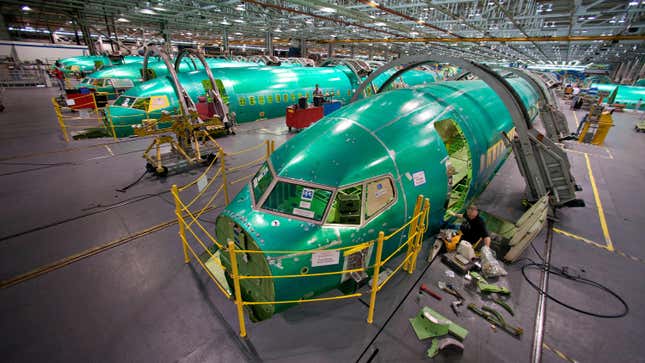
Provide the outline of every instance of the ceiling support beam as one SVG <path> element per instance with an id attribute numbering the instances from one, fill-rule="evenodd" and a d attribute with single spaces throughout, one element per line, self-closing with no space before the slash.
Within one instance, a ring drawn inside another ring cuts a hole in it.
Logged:
<path id="1" fill-rule="evenodd" d="M 568 42 L 591 41 L 598 40 L 603 41 L 626 40 L 631 40 L 640 41 L 645 40 L 645 34 L 635 35 L 622 35 L 612 35 L 604 36 L 600 35 L 594 36 L 540 36 L 518 37 L 495 37 L 473 38 L 401 38 L 394 39 L 392 38 L 372 39 L 346 39 L 318 40 L 319 43 L 345 43 L 349 44 L 354 43 L 425 43 L 429 42 L 448 43 L 462 43 L 499 42 L 503 43 L 512 42 Z"/>

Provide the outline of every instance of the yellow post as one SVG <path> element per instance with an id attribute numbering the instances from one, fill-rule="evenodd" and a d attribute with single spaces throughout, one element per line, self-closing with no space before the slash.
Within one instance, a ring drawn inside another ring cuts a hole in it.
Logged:
<path id="1" fill-rule="evenodd" d="M 266 159 L 268 159 L 271 153 L 271 151 L 270 140 L 265 140 L 266 151 L 265 154 Z"/>
<path id="2" fill-rule="evenodd" d="M 56 114 L 57 120 L 58 122 L 64 137 L 65 141 L 69 143 L 70 141 L 69 137 L 62 113 L 61 114 L 60 108 L 55 99 L 56 98 L 52 98 L 51 100 Z"/>
<path id="3" fill-rule="evenodd" d="M 232 270 L 232 278 L 234 283 L 235 303 L 237 308 L 237 312 L 240 329 L 240 336 L 245 338 L 246 334 L 246 330 L 244 317 L 243 310 L 243 303 L 241 293 L 239 278 L 239 271 L 235 251 L 235 246 L 233 242 L 229 240 L 228 247 Z"/>
<path id="4" fill-rule="evenodd" d="M 420 213 L 423 202 L 423 196 L 419 195 L 415 204 L 414 212 L 412 216 L 415 219 L 410 223 L 409 227 L 407 240 L 408 244 L 408 247 L 406 255 L 406 261 L 402 269 L 410 274 L 412 273 L 411 264 L 409 259 L 407 259 L 409 255 L 413 253 L 414 244 L 416 237 L 411 240 L 411 236 L 417 231 L 417 225 L 419 222 L 420 217 L 415 217 Z"/>
<path id="5" fill-rule="evenodd" d="M 379 284 L 378 279 L 380 271 L 382 252 L 384 237 L 384 232 L 380 230 L 377 241 L 377 247 L 373 275 L 372 285 L 370 298 L 370 302 L 368 310 L 368 315 L 367 322 L 372 325 L 373 319 L 376 299 L 376 295 L 378 291 Z"/>
<path id="6" fill-rule="evenodd" d="M 175 213 L 178 219 L 179 230 L 179 234 L 182 241 L 182 245 L 183 249 L 185 263 L 189 263 L 190 259 L 187 248 L 187 242 L 185 234 L 185 225 L 181 210 L 179 198 L 177 185 L 173 184 L 171 188 L 171 193 L 173 196 L 175 204 Z"/>
<path id="7" fill-rule="evenodd" d="M 103 125 L 99 116 L 99 112 L 98 107 L 96 100 L 95 95 L 94 93 L 91 93 L 94 104 L 94 110 L 96 114 L 97 121 L 99 126 L 103 126 Z"/>
<path id="8" fill-rule="evenodd" d="M 228 186 L 226 170 L 225 159 L 225 154 L 224 152 L 221 148 L 218 153 L 219 154 L 218 156 L 220 160 L 220 165 L 222 178 L 224 195 L 225 201 L 225 205 L 228 205 L 230 201 L 229 199 Z"/>
<path id="9" fill-rule="evenodd" d="M 107 110 L 106 116 L 109 122 L 112 133 L 113 139 L 116 141 L 118 141 L 115 130 L 115 126 L 114 126 L 110 112 L 110 108 L 108 107 L 104 108 Z"/>
<path id="10" fill-rule="evenodd" d="M 420 221 L 417 226 L 417 233 L 416 237 L 414 241 L 414 248 L 413 252 L 414 256 L 411 258 L 410 267 L 410 273 L 413 273 L 415 271 L 419 253 L 422 245 L 424 232 L 426 228 L 426 218 L 428 215 L 430 206 L 428 197 L 427 199 L 426 197 L 420 218 Z"/>
<path id="11" fill-rule="evenodd" d="M 275 140 L 271 140 L 271 155 L 275 150 Z"/>

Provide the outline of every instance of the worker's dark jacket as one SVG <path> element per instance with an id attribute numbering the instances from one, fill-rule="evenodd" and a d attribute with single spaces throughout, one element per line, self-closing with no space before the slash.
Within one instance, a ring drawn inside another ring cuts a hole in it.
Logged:
<path id="1" fill-rule="evenodd" d="M 484 238 L 490 236 L 486 228 L 485 223 L 482 218 L 478 215 L 473 219 L 469 219 L 467 215 L 464 215 L 464 220 L 460 228 L 462 235 L 461 239 L 469 242 L 474 246 L 480 238 Z"/>

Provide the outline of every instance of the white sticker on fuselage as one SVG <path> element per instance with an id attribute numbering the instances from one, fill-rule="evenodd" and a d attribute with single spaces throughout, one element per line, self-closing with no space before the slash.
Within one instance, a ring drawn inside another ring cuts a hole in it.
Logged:
<path id="1" fill-rule="evenodd" d="M 314 212 L 309 210 L 306 210 L 298 208 L 294 208 L 293 210 L 293 214 L 296 215 L 303 216 L 309 218 L 313 218 L 314 216 Z"/>
<path id="2" fill-rule="evenodd" d="M 426 180 L 424 171 L 420 171 L 413 174 L 413 180 L 415 188 L 417 186 L 418 186 L 422 185 L 426 183 Z"/>
<path id="3" fill-rule="evenodd" d="M 312 189 L 307 188 L 303 188 L 301 198 L 303 200 L 312 200 L 314 195 L 314 190 Z"/>
<path id="4" fill-rule="evenodd" d="M 326 266 L 331 265 L 335 265 L 339 263 L 340 251 L 336 250 L 334 251 L 328 251 L 313 253 L 311 259 L 311 266 L 314 267 Z"/>
<path id="5" fill-rule="evenodd" d="M 311 202 L 309 202 L 301 201 L 299 204 L 300 208 L 309 209 L 311 209 Z"/>

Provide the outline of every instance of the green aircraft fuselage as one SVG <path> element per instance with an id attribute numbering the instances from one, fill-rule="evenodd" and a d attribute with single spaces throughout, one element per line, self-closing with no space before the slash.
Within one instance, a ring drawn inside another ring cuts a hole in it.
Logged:
<path id="1" fill-rule="evenodd" d="M 213 69 L 212 72 L 224 101 L 228 104 L 230 111 L 235 112 L 237 122 L 248 122 L 263 118 L 273 118 L 285 115 L 287 106 L 297 103 L 299 97 L 305 97 L 312 103 L 312 93 L 317 83 L 322 90 L 343 103 L 347 103 L 361 80 L 344 65 L 329 67 L 282 67 L 270 66 L 246 68 Z M 159 77 L 128 90 L 117 99 L 114 104 L 107 107 L 107 115 L 116 127 L 117 137 L 132 136 L 132 128 L 127 126 L 140 124 L 144 118 L 159 118 L 163 112 L 177 113 L 179 105 L 174 86 L 168 77 Z M 205 71 L 178 73 L 178 79 L 193 101 L 197 102 L 198 97 L 206 93 L 204 86 L 208 81 Z M 401 81 L 407 85 L 415 85 L 433 82 L 438 79 L 437 73 L 413 70 L 404 74 Z M 159 103 L 148 102 L 152 97 L 162 97 Z M 389 77 L 384 75 L 375 81 L 377 85 Z M 157 107 L 165 101 L 166 107 Z"/>
<path id="2" fill-rule="evenodd" d="M 86 76 L 77 87 L 93 89 L 99 92 L 107 93 L 110 99 L 115 99 L 118 95 L 118 91 L 127 90 L 143 82 L 142 74 L 143 64 L 137 63 L 110 67 L 99 70 Z M 257 63 L 247 62 L 228 61 L 224 59 L 212 58 L 205 59 L 212 69 L 227 68 L 257 67 Z M 167 76 L 169 73 L 165 63 L 153 57 L 148 64 L 148 71 L 152 78 L 163 77 Z M 203 69 L 203 66 L 199 60 L 192 61 L 191 59 L 183 58 L 178 72 L 185 72 Z"/>
<path id="3" fill-rule="evenodd" d="M 125 64 L 138 63 L 142 63 L 144 58 L 140 56 L 126 56 L 117 61 L 114 61 L 107 56 L 80 56 L 76 57 L 72 57 L 61 59 L 59 61 L 63 67 L 63 71 L 67 76 L 79 72 L 83 74 L 95 71 L 97 68 L 113 66 Z"/>
<path id="4" fill-rule="evenodd" d="M 240 275 L 306 275 L 372 266 L 376 254 L 372 248 L 346 256 L 332 251 L 324 256 L 297 252 L 310 250 L 348 247 L 376 239 L 379 231 L 390 234 L 411 219 L 417 195 L 423 195 L 431 200 L 427 236 L 436 233 L 446 218 L 446 211 L 462 212 L 467 204 L 484 190 L 510 152 L 502 142 L 502 132 L 515 132 L 509 113 L 497 95 L 483 81 L 447 81 L 406 89 L 392 90 L 354 102 L 327 116 L 289 140 L 275 151 L 258 172 L 216 219 L 216 239 L 223 244 L 233 241 L 238 249 L 268 251 L 296 251 L 292 253 L 238 253 Z M 308 299 L 340 287 L 352 286 L 352 276 L 345 274 L 282 279 L 241 279 L 241 293 L 245 301 L 278 301 Z M 525 80 L 509 77 L 509 82 L 521 98 L 533 121 L 537 113 L 538 95 Z M 261 304 L 248 306 L 252 321 L 264 320 L 294 304 Z M 383 256 L 388 256 L 407 240 L 407 230 L 403 230 L 383 245 Z M 229 255 L 224 251 L 221 255 L 222 264 L 230 271 Z"/>
<path id="5" fill-rule="evenodd" d="M 627 109 L 635 109 L 640 99 L 641 103 L 640 110 L 645 110 L 645 87 L 623 85 L 594 83 L 591 84 L 591 88 L 596 88 L 600 91 L 604 91 L 609 93 L 608 97 L 603 98 L 603 102 L 607 102 L 609 97 L 611 103 L 621 104 L 625 104 Z"/>

